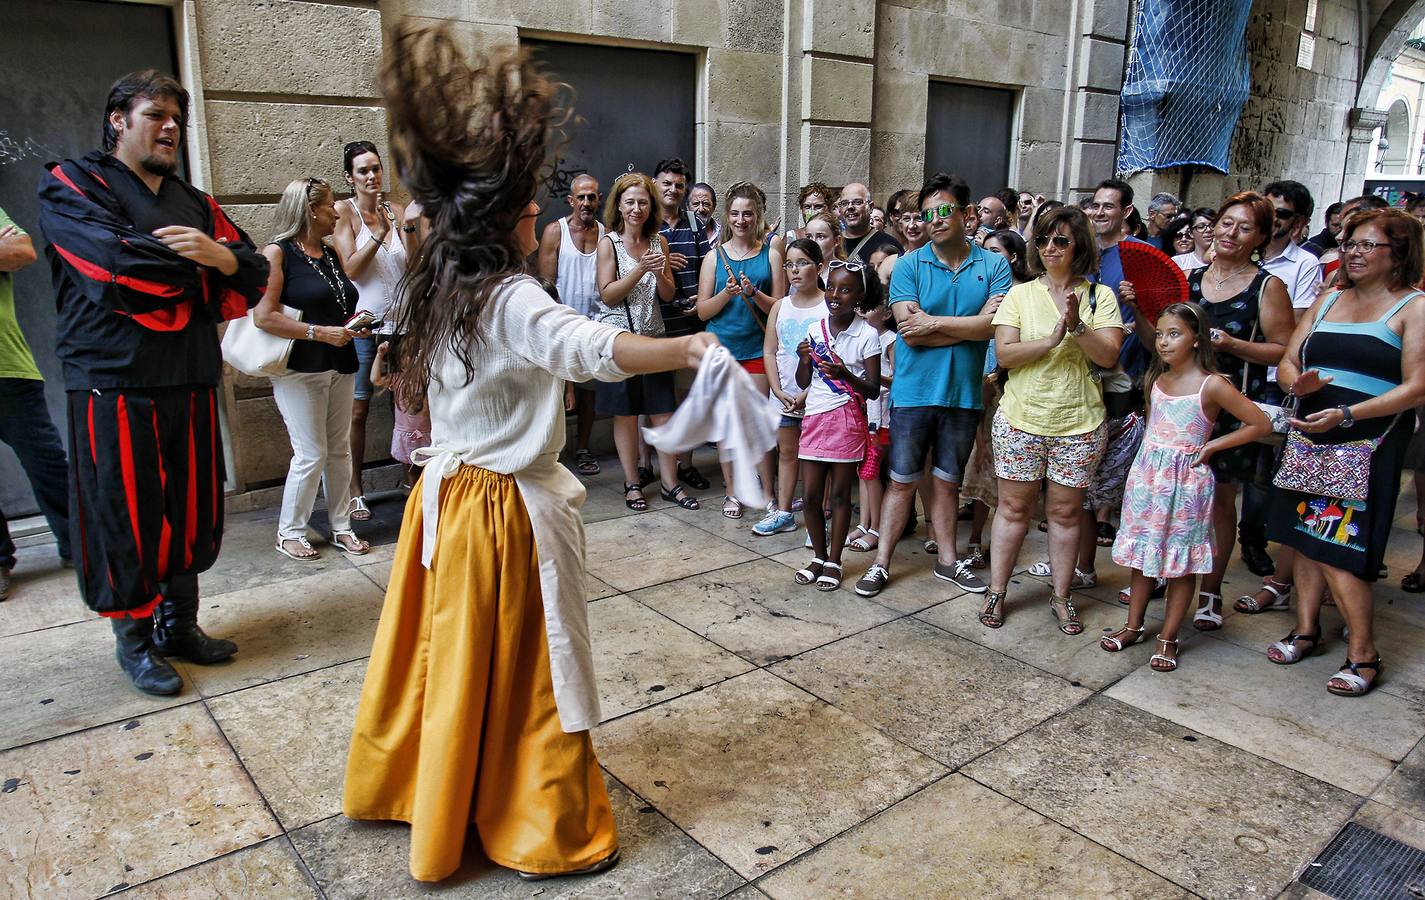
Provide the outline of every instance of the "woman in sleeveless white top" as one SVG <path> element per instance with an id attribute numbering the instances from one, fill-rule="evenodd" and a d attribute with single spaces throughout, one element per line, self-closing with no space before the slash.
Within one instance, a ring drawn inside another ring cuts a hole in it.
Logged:
<path id="1" fill-rule="evenodd" d="M 407 238 L 414 238 L 414 229 L 405 219 L 405 211 L 399 203 L 382 200 L 384 170 L 380 155 L 370 142 L 351 142 L 344 153 L 345 177 L 356 195 L 338 204 L 338 221 L 333 240 L 349 277 L 358 290 L 357 310 L 369 311 L 383 323 L 372 331 L 389 334 L 388 314 L 407 265 Z M 370 520 L 371 514 L 363 491 L 362 473 L 366 443 L 366 424 L 373 388 L 370 378 L 377 338 L 357 338 L 354 343 L 358 359 L 350 435 L 352 461 L 349 510 L 352 520 Z M 379 241 L 368 222 L 363 206 L 369 209 L 371 218 L 385 229 Z"/>

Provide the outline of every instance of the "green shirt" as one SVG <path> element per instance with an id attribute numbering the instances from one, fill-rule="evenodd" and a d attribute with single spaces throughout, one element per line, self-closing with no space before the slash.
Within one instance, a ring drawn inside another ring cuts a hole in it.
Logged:
<path id="1" fill-rule="evenodd" d="M 14 298 L 13 277 L 10 272 L 0 272 L 0 378 L 12 378 L 38 380 L 42 378 L 16 317 Z M 15 224 L 4 211 L 0 208 L 0 230 Z"/>

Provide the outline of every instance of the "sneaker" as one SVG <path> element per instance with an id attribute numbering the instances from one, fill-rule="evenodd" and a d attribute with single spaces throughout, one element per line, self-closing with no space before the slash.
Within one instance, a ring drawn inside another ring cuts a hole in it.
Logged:
<path id="1" fill-rule="evenodd" d="M 759 536 L 769 536 L 781 533 L 790 532 L 796 529 L 795 517 L 792 513 L 780 511 L 774 509 L 752 527 L 753 534 Z"/>
<path id="2" fill-rule="evenodd" d="M 0 602 L 8 599 L 11 586 L 11 569 L 0 567 Z"/>
<path id="3" fill-rule="evenodd" d="M 877 564 L 873 564 L 855 585 L 855 590 L 858 595 L 865 597 L 874 597 L 884 588 L 889 581 L 889 573 L 886 568 Z"/>
<path id="4" fill-rule="evenodd" d="M 980 570 L 984 569 L 988 567 L 988 561 L 979 544 L 970 544 L 968 548 L 969 552 L 966 561 L 970 568 Z"/>
<path id="5" fill-rule="evenodd" d="M 934 571 L 936 577 L 954 584 L 961 589 L 971 593 L 985 593 L 989 586 L 977 575 L 972 571 L 967 560 L 962 559 L 950 566 L 945 566 L 937 562 Z"/>

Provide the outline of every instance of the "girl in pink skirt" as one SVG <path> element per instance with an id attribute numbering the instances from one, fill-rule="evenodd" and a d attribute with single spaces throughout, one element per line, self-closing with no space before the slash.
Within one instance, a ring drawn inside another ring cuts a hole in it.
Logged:
<path id="1" fill-rule="evenodd" d="M 829 538 L 821 515 L 805 516 L 814 558 L 793 576 L 798 584 L 814 584 L 819 591 L 837 590 L 842 576 L 841 558 L 851 513 L 850 494 L 858 466 L 865 455 L 868 433 L 864 398 L 878 396 L 880 384 L 880 342 L 877 330 L 856 313 L 870 312 L 883 304 L 882 287 L 874 269 L 854 259 L 830 261 L 825 292 L 828 316 L 809 324 L 806 337 L 798 347 L 797 384 L 807 390 L 799 448 L 805 510 L 822 510 L 830 479 L 831 532 Z"/>

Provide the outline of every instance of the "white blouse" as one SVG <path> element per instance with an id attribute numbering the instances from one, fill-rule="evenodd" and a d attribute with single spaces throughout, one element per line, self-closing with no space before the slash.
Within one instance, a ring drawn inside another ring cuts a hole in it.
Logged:
<path id="1" fill-rule="evenodd" d="M 592 729 L 600 719 L 584 593 L 584 536 L 580 512 L 585 496 L 584 485 L 557 461 L 565 442 L 564 381 L 616 381 L 629 377 L 613 360 L 613 344 L 621 330 L 588 319 L 550 297 L 531 277 L 511 278 L 490 300 L 477 325 L 478 340 L 470 348 L 474 376 L 468 379 L 458 355 L 447 350 L 436 359 L 427 396 L 432 425 L 432 445 L 413 452 L 413 460 L 424 467 L 422 561 L 427 568 L 434 564 L 441 484 L 463 464 L 514 476 L 530 517 L 538 559 L 556 703 L 564 732 Z"/>

